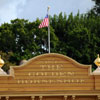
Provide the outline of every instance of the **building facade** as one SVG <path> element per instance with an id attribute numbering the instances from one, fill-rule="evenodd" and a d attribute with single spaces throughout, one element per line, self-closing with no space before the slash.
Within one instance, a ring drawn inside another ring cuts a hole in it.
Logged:
<path id="1" fill-rule="evenodd" d="M 100 100 L 100 75 L 98 70 L 98 73 L 94 72 L 91 71 L 91 65 L 84 65 L 80 64 L 74 60 L 66 56 L 59 54 L 51 53 L 49 54 L 44 54 L 33 58 L 29 60 L 25 63 L 19 66 L 11 66 L 10 69 L 10 73 L 8 74 L 0 74 L 0 100 Z"/>

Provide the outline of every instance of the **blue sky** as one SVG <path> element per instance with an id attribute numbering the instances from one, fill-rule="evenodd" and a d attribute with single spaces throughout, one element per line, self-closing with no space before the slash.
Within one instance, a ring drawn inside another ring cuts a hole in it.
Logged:
<path id="1" fill-rule="evenodd" d="M 77 14 L 77 13 L 79 9 L 80 13 L 85 13 L 91 9 L 94 5 L 94 2 L 91 0 L 0 0 L 0 24 L 6 22 L 10 22 L 10 20 L 12 20 L 16 18 L 21 18 L 28 19 L 30 21 L 35 21 L 36 19 L 37 18 L 42 19 L 40 18 L 44 18 L 47 13 L 47 7 L 50 6 L 50 10 L 49 13 L 52 17 L 54 14 L 59 15 L 60 12 L 65 13 L 68 15 L 69 15 L 72 11 L 74 15 Z"/>

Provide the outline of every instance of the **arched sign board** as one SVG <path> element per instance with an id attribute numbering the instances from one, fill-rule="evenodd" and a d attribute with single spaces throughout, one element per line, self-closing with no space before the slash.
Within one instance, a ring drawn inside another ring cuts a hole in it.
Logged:
<path id="1" fill-rule="evenodd" d="M 0 91 L 6 90 L 7 91 L 41 91 L 66 90 L 93 90 L 94 88 L 94 78 L 91 74 L 91 66 L 87 65 L 83 65 L 78 63 L 70 58 L 59 54 L 43 54 L 45 55 L 41 55 L 30 60 L 26 63 L 20 66 L 13 67 L 13 77 L 6 77 L 4 78 L 5 80 L 0 82 L 0 83 L 2 82 L 3 84 L 4 85 L 0 85 Z M 3 76 L 2 78 L 3 80 Z M 7 80 L 6 82 L 6 78 Z"/>
<path id="2" fill-rule="evenodd" d="M 28 61 L 28 62 L 24 64 L 19 66 L 15 66 L 10 68 L 10 75 L 8 75 L 0 76 L 0 93 L 9 92 L 16 92 L 18 93 L 23 92 L 43 93 L 52 92 L 56 93 L 56 91 L 59 92 L 63 91 L 61 92 L 67 91 L 67 93 L 70 93 L 70 91 L 92 91 L 94 94 L 93 90 L 94 91 L 100 90 L 100 80 L 98 76 L 96 76 L 92 75 L 91 69 L 91 65 L 84 65 L 80 64 L 74 60 L 66 56 L 59 54 L 52 53 L 48 54 L 44 54 L 33 58 L 29 60 Z"/>

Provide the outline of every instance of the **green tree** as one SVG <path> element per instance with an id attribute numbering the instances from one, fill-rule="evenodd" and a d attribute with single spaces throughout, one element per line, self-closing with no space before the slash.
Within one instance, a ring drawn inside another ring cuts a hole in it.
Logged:
<path id="1" fill-rule="evenodd" d="M 91 0 L 95 2 L 95 7 L 94 5 L 93 10 L 92 8 L 89 12 L 89 14 L 94 14 L 98 16 L 100 16 L 100 0 Z"/>
<path id="2" fill-rule="evenodd" d="M 41 22 L 38 18 L 37 20 L 33 22 L 29 22 L 28 20 L 20 19 L 16 19 L 11 21 L 11 24 L 6 23 L 1 25 L 0 30 L 0 50 L 6 53 L 11 52 L 13 52 L 13 56 L 11 57 L 12 61 L 11 59 L 12 62 L 16 62 L 16 64 L 20 64 L 18 63 L 23 59 L 29 59 L 35 56 L 40 54 L 47 53 L 48 51 L 48 45 L 47 41 L 48 35 L 47 28 L 45 28 L 39 29 L 38 27 Z M 51 39 L 52 37 L 51 42 L 51 52 L 54 52 L 57 44 L 58 39 L 54 33 L 54 29 L 51 27 L 50 26 L 51 34 Z"/>
<path id="3" fill-rule="evenodd" d="M 96 54 L 100 52 L 100 16 L 96 16 L 95 14 L 79 14 L 79 12 L 78 11 L 77 15 L 73 16 L 72 12 L 68 17 L 65 13 L 64 16 L 61 12 L 58 16 L 56 15 L 55 14 L 52 18 L 50 15 L 50 25 L 51 45 L 51 53 L 60 53 L 68 56 L 76 60 L 81 63 L 85 64 L 89 64 L 93 63 L 94 59 L 96 58 Z M 2 24 L 0 27 L 0 47 L 1 55 L 3 55 L 2 53 L 6 53 L 4 54 L 10 57 L 7 58 L 7 60 L 13 64 L 19 64 L 19 62 L 23 59 L 29 59 L 37 55 L 38 55 L 49 52 L 48 51 L 48 32 L 47 27 L 39 29 L 38 27 L 42 20 L 37 19 L 36 21 L 30 22 L 28 20 L 22 19 L 14 19 L 16 20 L 12 20 L 10 24 L 6 23 Z M 9 69 L 8 67 L 6 68 L 4 67 L 5 70 Z M 4 55 L 5 58 L 6 59 L 6 58 Z"/>
<path id="4" fill-rule="evenodd" d="M 59 41 L 59 44 L 56 49 L 57 52 L 60 53 L 67 55 L 73 58 L 79 62 L 85 64 L 89 64 L 93 63 L 94 59 L 96 56 L 96 54 L 100 52 L 99 50 L 99 46 L 100 47 L 98 43 L 99 43 L 99 39 L 100 35 L 99 37 L 100 28 L 99 30 L 100 24 L 100 17 L 98 16 L 93 15 L 93 14 L 90 16 L 87 15 L 89 14 L 84 14 L 84 15 L 77 13 L 77 15 L 73 16 L 72 12 L 68 17 L 65 17 L 66 15 L 63 16 L 61 12 L 58 17 L 57 15 L 56 17 L 56 14 L 52 19 L 51 24 L 53 27 L 55 31 L 55 33 L 58 37 Z"/>

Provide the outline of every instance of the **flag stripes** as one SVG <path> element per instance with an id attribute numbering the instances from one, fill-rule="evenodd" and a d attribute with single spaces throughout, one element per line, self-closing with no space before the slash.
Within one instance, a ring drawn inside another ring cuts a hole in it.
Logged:
<path id="1" fill-rule="evenodd" d="M 46 16 L 39 26 L 39 28 L 48 27 L 49 23 L 49 19 L 47 14 Z"/>

